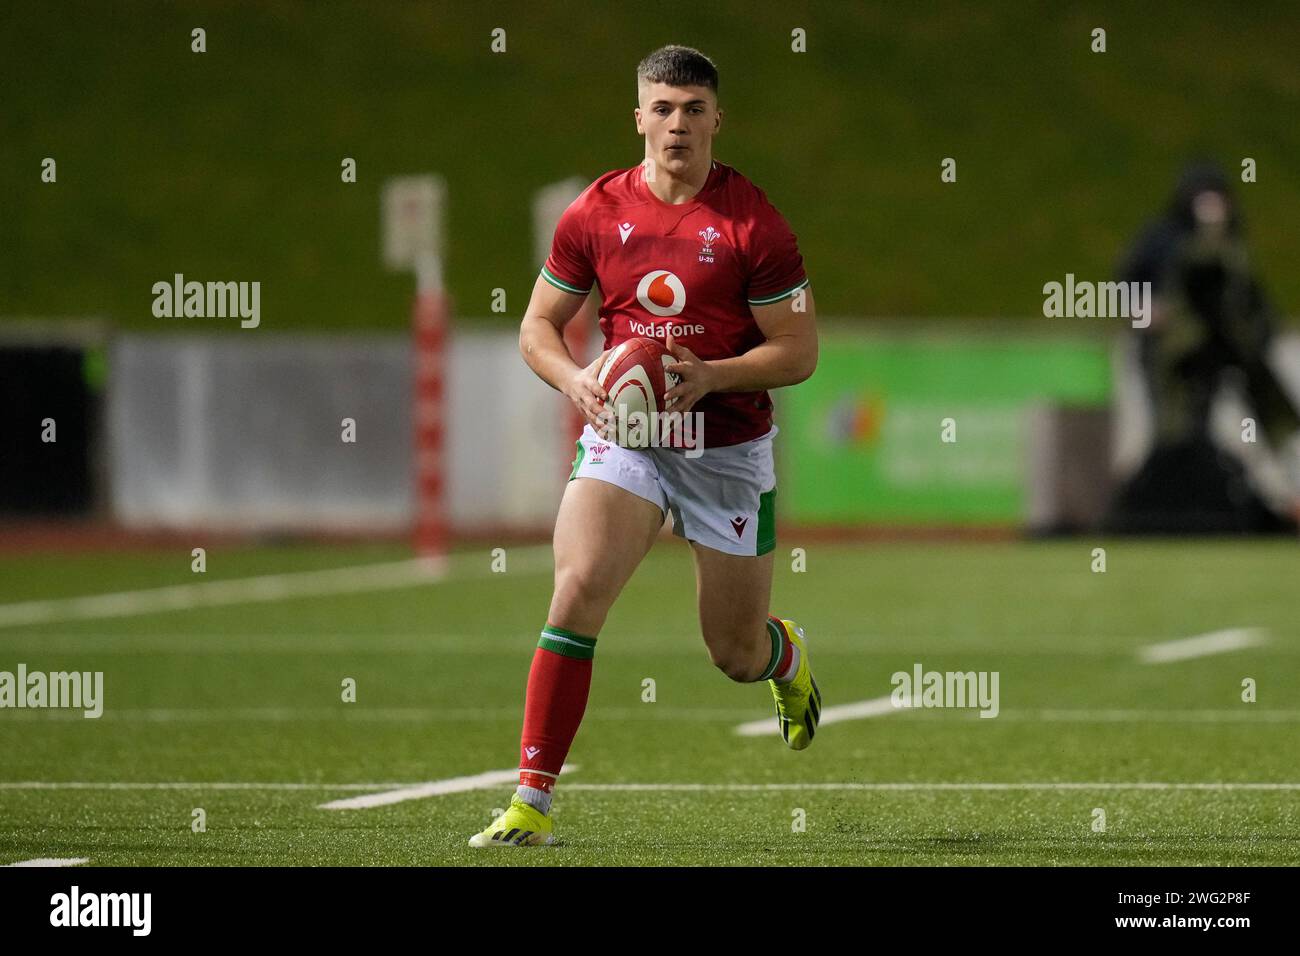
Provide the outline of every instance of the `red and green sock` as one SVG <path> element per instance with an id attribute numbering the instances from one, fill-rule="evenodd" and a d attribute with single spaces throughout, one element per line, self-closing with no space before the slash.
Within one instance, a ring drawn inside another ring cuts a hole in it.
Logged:
<path id="1" fill-rule="evenodd" d="M 596 640 L 549 624 L 542 631 L 532 662 L 527 686 L 523 732 L 521 738 L 521 757 L 518 796 L 544 813 L 549 813 L 552 791 L 583 717 L 588 698 Z"/>
<path id="2" fill-rule="evenodd" d="M 793 644 L 779 618 L 769 615 L 766 624 L 767 633 L 772 643 L 772 649 L 769 665 L 757 680 L 761 681 L 771 679 L 779 683 L 787 683 L 793 679 L 798 670 L 800 656 L 798 647 Z"/>
<path id="3" fill-rule="evenodd" d="M 547 623 L 541 634 L 528 677 L 523 731 L 521 737 L 521 757 L 518 796 L 544 813 L 549 813 L 554 786 L 584 715 L 589 693 L 596 640 Z M 765 629 L 772 643 L 770 662 L 758 680 L 774 679 L 780 684 L 792 680 L 799 667 L 799 652 L 778 618 L 769 615 Z"/>

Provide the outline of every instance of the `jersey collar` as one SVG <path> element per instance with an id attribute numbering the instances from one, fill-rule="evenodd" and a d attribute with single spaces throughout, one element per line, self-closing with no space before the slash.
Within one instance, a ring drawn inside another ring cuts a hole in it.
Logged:
<path id="1" fill-rule="evenodd" d="M 693 209 L 700 205 L 705 197 L 713 190 L 721 176 L 721 172 L 719 164 L 716 160 L 712 160 L 709 174 L 700 190 L 690 199 L 684 203 L 678 204 L 672 204 L 664 201 L 653 192 L 645 181 L 644 170 L 644 163 L 637 168 L 642 171 L 636 175 L 637 187 L 651 203 L 667 211 L 685 212 Z"/>

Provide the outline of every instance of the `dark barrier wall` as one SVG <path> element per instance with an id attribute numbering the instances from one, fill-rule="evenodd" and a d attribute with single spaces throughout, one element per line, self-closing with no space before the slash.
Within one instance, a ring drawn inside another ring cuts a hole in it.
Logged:
<path id="1" fill-rule="evenodd" d="M 0 515 L 7 517 L 87 513 L 94 500 L 91 463 L 97 400 L 86 383 L 84 350 L 76 347 L 0 346 Z"/>

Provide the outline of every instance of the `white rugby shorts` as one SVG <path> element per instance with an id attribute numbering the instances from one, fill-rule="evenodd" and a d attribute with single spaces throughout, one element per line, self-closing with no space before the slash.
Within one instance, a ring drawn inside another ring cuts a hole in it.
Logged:
<path id="1" fill-rule="evenodd" d="M 592 478 L 614 484 L 658 506 L 664 514 L 672 513 L 674 535 L 726 553 L 759 557 L 775 548 L 775 479 L 772 442 L 779 429 L 774 425 L 767 434 L 740 444 L 705 449 L 693 459 L 681 451 L 666 448 L 628 449 L 601 438 L 588 423 L 579 438 L 571 478 Z"/>

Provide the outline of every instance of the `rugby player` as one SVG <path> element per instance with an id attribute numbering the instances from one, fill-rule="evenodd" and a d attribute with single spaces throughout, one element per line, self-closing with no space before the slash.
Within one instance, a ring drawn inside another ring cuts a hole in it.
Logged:
<path id="1" fill-rule="evenodd" d="M 713 159 L 713 140 L 722 125 L 716 66 L 698 50 L 676 45 L 658 49 L 637 66 L 636 130 L 646 139 L 643 163 L 600 176 L 564 211 L 522 322 L 519 345 L 525 362 L 542 380 L 571 399 L 587 420 L 553 531 L 555 588 L 527 681 L 518 789 L 505 813 L 469 841 L 475 847 L 544 845 L 553 842 L 551 795 L 586 708 L 597 637 L 615 600 L 671 515 L 674 533 L 687 540 L 694 557 L 701 632 L 712 662 L 733 682 L 767 682 L 773 692 L 781 735 L 790 749 L 804 750 L 814 739 L 822 704 L 800 625 L 769 610 L 775 544 L 773 444 L 777 431 L 767 390 L 799 383 L 814 373 L 818 350 L 812 294 L 793 232 L 761 190 L 732 167 Z M 681 378 L 665 395 L 675 413 L 701 413 L 704 448 L 689 458 L 679 447 L 628 449 L 603 439 L 599 431 L 608 420 L 597 372 L 611 349 L 635 336 L 661 339 L 677 362 L 667 368 Z M 562 331 L 597 285 L 605 352 L 587 367 L 578 366 L 563 343 Z"/>

